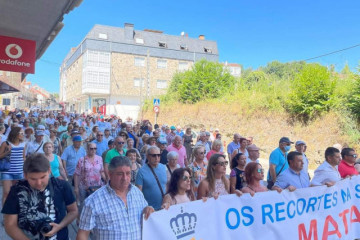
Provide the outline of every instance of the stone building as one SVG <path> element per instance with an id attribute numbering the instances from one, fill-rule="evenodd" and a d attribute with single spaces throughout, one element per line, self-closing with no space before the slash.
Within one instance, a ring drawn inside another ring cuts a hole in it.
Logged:
<path id="1" fill-rule="evenodd" d="M 210 61 L 218 61 L 217 42 L 206 40 L 202 34 L 198 38 L 190 38 L 184 33 L 178 36 L 164 34 L 164 32 L 146 29 L 142 31 L 134 30 L 134 25 L 125 23 L 124 28 L 109 26 L 95 25 L 78 46 L 70 51 L 63 61 L 60 71 L 60 102 L 65 105 L 66 110 L 80 112 L 101 112 L 108 115 L 115 114 L 124 118 L 129 117 L 136 119 L 142 103 L 145 99 L 151 99 L 165 93 L 175 72 L 187 70 L 197 61 L 201 59 L 206 59 Z"/>

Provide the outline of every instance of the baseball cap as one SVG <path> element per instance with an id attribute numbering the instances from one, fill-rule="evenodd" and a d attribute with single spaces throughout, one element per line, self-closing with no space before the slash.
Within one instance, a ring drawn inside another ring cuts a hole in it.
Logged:
<path id="1" fill-rule="evenodd" d="M 256 151 L 261 149 L 254 144 L 252 144 L 248 146 L 247 149 L 249 151 Z"/>
<path id="2" fill-rule="evenodd" d="M 82 140 L 81 136 L 74 136 L 72 139 L 73 142 L 78 141 L 82 141 Z"/>
<path id="3" fill-rule="evenodd" d="M 45 126 L 43 125 L 38 125 L 37 130 L 45 130 Z"/>
<path id="4" fill-rule="evenodd" d="M 36 130 L 35 135 L 38 136 L 44 136 L 45 134 L 43 130 Z"/>
<path id="5" fill-rule="evenodd" d="M 158 138 L 157 141 L 158 143 L 163 144 L 167 144 L 167 142 L 165 138 Z"/>
<path id="6" fill-rule="evenodd" d="M 108 145 L 110 145 L 114 143 L 114 140 L 112 139 L 108 141 Z"/>
<path id="7" fill-rule="evenodd" d="M 72 130 L 71 133 L 71 135 L 78 134 L 79 134 L 81 133 L 77 130 Z"/>
<path id="8" fill-rule="evenodd" d="M 295 145 L 301 145 L 301 144 L 305 145 L 307 144 L 303 141 L 301 140 L 297 140 L 299 141 L 296 141 Z"/>
<path id="9" fill-rule="evenodd" d="M 295 142 L 289 141 L 291 140 L 287 137 L 282 137 L 279 142 L 280 143 L 285 143 L 283 142 L 288 143 L 294 144 L 293 143 Z"/>
<path id="10" fill-rule="evenodd" d="M 176 130 L 176 127 L 175 126 L 171 126 L 170 129 L 172 130 Z"/>

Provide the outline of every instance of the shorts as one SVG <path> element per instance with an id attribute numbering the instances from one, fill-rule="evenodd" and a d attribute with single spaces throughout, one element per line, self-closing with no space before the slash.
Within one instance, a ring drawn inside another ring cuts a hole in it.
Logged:
<path id="1" fill-rule="evenodd" d="M 1 173 L 1 180 L 20 180 L 24 178 L 23 173 L 19 174 L 3 173 Z"/>

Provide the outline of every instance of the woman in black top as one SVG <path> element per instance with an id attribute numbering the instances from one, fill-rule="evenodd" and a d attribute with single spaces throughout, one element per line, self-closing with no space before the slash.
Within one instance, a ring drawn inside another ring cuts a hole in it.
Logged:
<path id="1" fill-rule="evenodd" d="M 244 180 L 244 173 L 246 162 L 246 157 L 243 153 L 239 153 L 235 155 L 231 162 L 231 170 L 232 168 L 230 175 L 230 189 L 231 193 L 234 193 L 236 189 L 240 191 L 243 186 Z"/>

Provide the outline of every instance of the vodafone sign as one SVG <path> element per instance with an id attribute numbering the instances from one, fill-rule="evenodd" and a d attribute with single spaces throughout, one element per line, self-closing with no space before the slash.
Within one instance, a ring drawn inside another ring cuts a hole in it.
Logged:
<path id="1" fill-rule="evenodd" d="M 36 48 L 36 43 L 35 41 L 16 38 L 4 36 L 0 36 L 0 70 L 15 72 L 30 73 L 35 73 Z"/>

